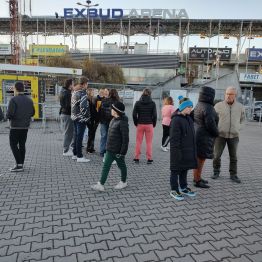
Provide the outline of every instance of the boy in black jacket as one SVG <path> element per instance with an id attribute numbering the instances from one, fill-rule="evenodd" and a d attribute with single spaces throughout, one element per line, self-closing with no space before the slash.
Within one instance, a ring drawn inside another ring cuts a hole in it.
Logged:
<path id="1" fill-rule="evenodd" d="M 99 191 L 104 191 L 104 185 L 107 179 L 110 168 L 114 160 L 115 160 L 118 166 L 121 171 L 121 180 L 115 187 L 115 189 L 124 189 L 127 185 L 126 179 L 127 177 L 127 168 L 125 162 L 125 156 L 127 152 L 128 148 L 129 138 L 129 133 L 128 118 L 126 117 L 124 112 L 125 108 L 124 104 L 120 102 L 116 102 L 116 103 L 112 105 L 111 113 L 113 117 L 111 121 L 109 126 L 107 142 L 106 149 L 105 160 L 102 171 L 102 175 L 100 180 L 97 184 L 92 186 L 92 189 Z"/>

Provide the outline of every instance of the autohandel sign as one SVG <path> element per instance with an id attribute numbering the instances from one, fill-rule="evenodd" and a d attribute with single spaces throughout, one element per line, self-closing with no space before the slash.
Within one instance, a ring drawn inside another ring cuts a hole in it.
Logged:
<path id="1" fill-rule="evenodd" d="M 126 10 L 117 8 L 113 9 L 103 9 L 89 8 L 91 9 L 83 8 L 64 8 L 64 19 L 81 18 L 91 18 L 111 19 L 109 18 L 116 19 L 120 19 L 124 17 L 131 18 L 146 18 L 169 19 L 188 19 L 188 15 L 185 9 L 170 9 L 172 10 L 166 9 L 132 9 L 126 14 Z M 88 14 L 89 11 L 89 16 Z"/>
<path id="2" fill-rule="evenodd" d="M 262 74 L 258 74 L 246 73 L 240 73 L 239 81 L 242 82 L 247 82 L 262 83 Z"/>
<path id="3" fill-rule="evenodd" d="M 251 61 L 262 61 L 262 49 L 256 48 L 249 48 L 247 49 L 248 55 L 248 60 Z"/>
<path id="4" fill-rule="evenodd" d="M 189 50 L 189 59 L 210 60 L 215 60 L 217 57 L 217 52 L 218 50 L 219 59 L 222 60 L 230 60 L 232 49 L 233 48 L 208 48 L 194 47 L 190 47 Z"/>

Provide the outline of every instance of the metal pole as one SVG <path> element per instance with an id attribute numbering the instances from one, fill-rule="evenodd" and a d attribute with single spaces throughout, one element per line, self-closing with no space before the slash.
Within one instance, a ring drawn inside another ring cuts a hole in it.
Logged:
<path id="1" fill-rule="evenodd" d="M 129 50 L 130 40 L 130 36 L 131 24 L 130 17 L 129 19 L 128 31 L 127 42 L 127 54 L 129 54 Z"/>
<path id="2" fill-rule="evenodd" d="M 64 38 L 64 46 L 66 43 L 65 37 L 67 36 L 65 36 L 66 32 L 66 22 L 64 18 L 64 36 L 63 34 Z"/>
<path id="3" fill-rule="evenodd" d="M 150 48 L 151 44 L 151 30 L 152 28 L 151 19 L 150 17 L 149 30 L 149 41 L 148 50 L 150 54 L 150 50 L 151 46 Z"/>
<path id="4" fill-rule="evenodd" d="M 93 51 L 93 18 L 92 20 L 91 27 L 92 27 L 91 31 L 92 37 L 92 53 Z"/>
<path id="5" fill-rule="evenodd" d="M 219 21 L 218 28 L 218 39 L 217 44 L 216 59 L 216 91 L 218 87 L 219 69 L 220 57 L 218 52 L 219 46 L 220 29 L 221 25 L 221 21 Z"/>
<path id="6" fill-rule="evenodd" d="M 180 60 L 183 61 L 183 49 L 182 51 L 183 47 L 182 49 L 183 43 L 182 44 L 183 40 L 182 33 L 181 22 L 181 18 L 179 21 L 179 49 L 178 53 L 179 51 Z"/>
<path id="7" fill-rule="evenodd" d="M 250 43 L 252 35 L 251 36 L 252 30 L 252 22 L 250 22 L 249 29 L 249 35 L 248 48 L 248 52 L 246 52 L 246 66 L 245 73 L 247 73 L 248 67 L 248 60 L 250 45 Z"/>
<path id="8" fill-rule="evenodd" d="M 157 27 L 158 25 L 157 32 L 158 35 L 157 40 L 157 55 L 159 51 L 159 23 L 160 23 L 158 19 L 158 22 Z"/>
<path id="9" fill-rule="evenodd" d="M 89 5 L 87 6 L 88 18 L 88 40 L 89 44 L 88 49 L 88 55 L 90 61 L 90 32 L 89 17 Z"/>
<path id="10" fill-rule="evenodd" d="M 186 49 L 187 47 L 186 58 L 186 73 L 187 75 L 188 67 L 188 55 L 189 49 L 188 51 L 189 43 L 189 37 L 190 33 L 189 35 L 190 26 L 190 22 L 188 20 L 187 29 L 187 45 Z"/>
<path id="11" fill-rule="evenodd" d="M 209 28 L 209 41 L 207 59 L 207 76 L 209 76 L 209 69 L 208 71 L 210 61 L 209 60 L 209 56 L 210 58 L 209 53 L 210 45 L 211 41 L 212 31 L 212 21 L 210 21 Z"/>
<path id="12" fill-rule="evenodd" d="M 102 20 L 100 17 L 100 53 L 102 53 Z"/>

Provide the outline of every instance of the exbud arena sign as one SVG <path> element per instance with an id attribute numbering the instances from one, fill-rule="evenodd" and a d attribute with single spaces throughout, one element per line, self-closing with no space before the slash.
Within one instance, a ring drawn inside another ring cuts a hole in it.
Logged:
<path id="1" fill-rule="evenodd" d="M 185 9 L 144 9 L 138 10 L 140 9 L 132 9 L 127 13 L 125 14 L 123 9 L 116 8 L 114 9 L 107 9 L 85 8 L 81 9 L 77 8 L 64 8 L 64 19 L 83 18 L 92 18 L 111 19 L 134 18 L 144 18 L 167 19 L 188 19 L 187 13 Z"/>

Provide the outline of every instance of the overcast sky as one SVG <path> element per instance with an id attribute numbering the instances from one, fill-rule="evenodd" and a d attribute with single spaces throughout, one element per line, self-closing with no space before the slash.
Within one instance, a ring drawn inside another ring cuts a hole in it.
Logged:
<path id="1" fill-rule="evenodd" d="M 262 19 L 262 0 L 178 0 L 112 0 L 98 0 L 91 3 L 99 3 L 99 8 L 108 9 L 106 8 L 137 9 L 149 8 L 176 9 L 186 9 L 189 18 L 196 19 Z M 63 17 L 64 8 L 77 8 L 76 1 L 72 0 L 32 0 L 32 16 L 45 15 L 52 15 L 56 12 Z M 173 36 L 168 36 L 159 38 L 159 49 L 173 49 L 177 50 L 177 37 Z M 58 41 L 63 42 L 63 41 L 71 47 L 72 42 L 69 37 L 65 38 L 57 37 L 58 38 L 47 37 L 46 42 L 52 44 Z M 190 37 L 189 45 L 195 44 L 199 46 L 208 46 L 208 39 L 203 40 L 198 37 Z M 8 2 L 5 0 L 0 0 L 0 17 L 8 17 Z M 244 43 L 243 49 L 249 45 L 262 48 L 262 39 L 257 39 Z M 149 42 L 149 37 L 147 36 L 131 36 L 131 42 Z M 226 45 L 235 48 L 236 41 L 233 38 L 229 41 L 225 41 L 221 38 L 219 45 L 222 47 Z M 113 36 L 111 37 L 104 37 L 103 42 L 120 42 L 120 36 Z M 78 38 L 78 46 L 81 48 L 87 48 L 86 45 L 87 36 Z M 24 1 L 25 1 L 25 13 L 29 15 L 29 0 L 19 0 L 22 2 L 22 13 L 24 9 Z M 94 48 L 99 48 L 100 42 L 98 37 L 94 37 Z M 157 40 L 151 39 L 151 48 L 157 48 Z M 0 43 L 8 42 L 8 39 L 0 36 Z M 215 36 L 211 41 L 211 45 L 217 45 L 217 40 Z M 33 37 L 29 37 L 28 42 L 36 42 Z M 79 1 L 85 4 L 85 1 Z M 40 39 L 40 41 L 44 41 L 44 39 Z"/>

